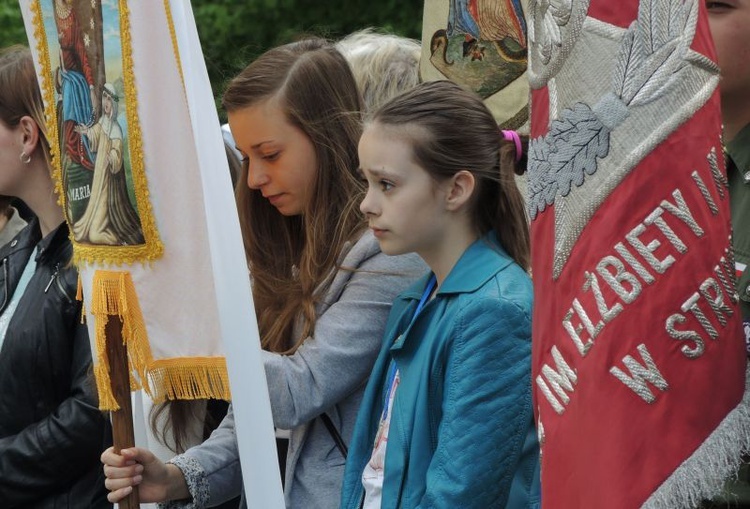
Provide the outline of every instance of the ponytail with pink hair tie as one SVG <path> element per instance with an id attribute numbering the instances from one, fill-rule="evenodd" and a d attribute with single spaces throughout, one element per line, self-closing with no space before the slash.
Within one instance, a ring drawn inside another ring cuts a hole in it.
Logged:
<path id="1" fill-rule="evenodd" d="M 515 143 L 516 155 L 515 160 L 517 164 L 521 159 L 523 155 L 523 150 L 520 138 L 518 133 L 514 130 L 501 130 L 504 139 Z"/>

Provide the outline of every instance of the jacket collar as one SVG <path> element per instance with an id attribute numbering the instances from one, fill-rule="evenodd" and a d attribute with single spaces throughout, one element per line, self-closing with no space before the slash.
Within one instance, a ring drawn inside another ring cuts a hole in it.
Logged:
<path id="1" fill-rule="evenodd" d="M 36 246 L 38 246 L 37 254 L 35 259 L 37 263 L 43 263 L 51 258 L 56 256 L 61 247 L 67 246 L 66 240 L 69 236 L 69 230 L 66 223 L 62 222 L 57 228 L 42 238 L 37 217 L 33 218 L 26 227 L 17 234 L 12 241 L 7 243 L 0 251 L 0 258 L 27 249 L 32 249 Z"/>
<path id="2" fill-rule="evenodd" d="M 36 259 L 37 262 L 44 262 L 53 257 L 55 257 L 58 252 L 61 245 L 65 245 L 69 235 L 69 230 L 66 222 L 63 221 L 57 228 L 45 236 L 38 244 L 38 253 Z"/>
<path id="3" fill-rule="evenodd" d="M 514 262 L 501 246 L 494 232 L 490 232 L 480 238 L 468 247 L 451 270 L 436 295 L 463 293 L 471 293 L 479 288 L 490 279 Z M 421 278 L 401 295 L 406 299 L 420 299 L 423 291 L 432 272 Z"/>
<path id="4" fill-rule="evenodd" d="M 731 159 L 738 170 L 743 177 L 750 173 L 750 123 L 743 128 L 725 148 L 727 154 Z M 744 178 L 745 185 L 750 185 L 750 181 Z"/>
<path id="5" fill-rule="evenodd" d="M 4 258 L 7 256 L 26 250 L 32 249 L 39 242 L 41 235 L 38 225 L 38 221 L 36 218 L 32 218 L 28 224 L 9 242 L 4 245 L 0 250 L 0 258 Z"/>

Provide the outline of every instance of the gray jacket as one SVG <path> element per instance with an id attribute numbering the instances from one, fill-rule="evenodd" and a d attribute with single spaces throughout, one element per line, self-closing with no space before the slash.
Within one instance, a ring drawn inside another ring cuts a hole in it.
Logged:
<path id="1" fill-rule="evenodd" d="M 393 299 L 428 269 L 416 254 L 390 257 L 381 253 L 376 240 L 369 229 L 345 255 L 325 297 L 318 306 L 318 315 L 314 335 L 306 339 L 295 353 L 287 356 L 263 352 L 274 423 L 279 428 L 291 430 L 286 470 L 285 502 L 288 509 L 332 509 L 338 506 L 345 461 L 319 416 L 326 412 L 347 444 L 351 436 L 365 385 L 381 344 L 385 325 Z M 172 460 L 184 473 L 193 498 L 191 503 L 170 503 L 166 507 L 197 508 L 215 505 L 237 496 L 241 492 L 242 482 L 231 407 L 228 415 L 207 441 Z M 248 505 L 252 508 L 252 494 Z"/>

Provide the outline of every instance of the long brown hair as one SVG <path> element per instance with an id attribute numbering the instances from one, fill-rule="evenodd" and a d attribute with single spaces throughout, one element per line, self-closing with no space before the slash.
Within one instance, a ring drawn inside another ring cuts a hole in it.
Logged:
<path id="1" fill-rule="evenodd" d="M 312 333 L 316 321 L 315 300 L 325 288 L 346 243 L 363 230 L 363 218 L 357 207 L 365 188 L 356 176 L 358 139 L 361 133 L 361 101 L 354 78 L 344 57 L 329 43 L 321 39 L 307 39 L 270 50 L 257 59 L 229 83 L 222 100 L 226 112 L 233 112 L 271 99 L 278 100 L 289 122 L 308 136 L 316 150 L 317 174 L 303 215 L 291 217 L 282 216 L 259 192 L 247 187 L 248 164 L 243 165 L 242 177 L 236 195 L 246 254 L 253 282 L 253 294 L 263 348 L 274 352 L 291 353 Z M 293 326 L 299 318 L 303 320 L 302 335 L 292 337 Z"/>
<path id="2" fill-rule="evenodd" d="M 408 137 L 413 149 L 414 161 L 438 181 L 450 178 L 460 170 L 468 170 L 475 176 L 477 187 L 471 206 L 472 223 L 484 234 L 494 229 L 501 244 L 511 257 L 526 270 L 530 266 L 529 232 L 523 198 L 515 182 L 514 174 L 526 165 L 525 155 L 516 163 L 515 142 L 504 140 L 491 113 L 478 96 L 449 81 L 436 81 L 421 84 L 388 102 L 373 115 L 372 122 L 387 127 L 397 128 Z M 524 155 L 529 140 L 522 137 L 522 142 Z M 418 129 L 407 129 L 413 126 Z"/>
<path id="3" fill-rule="evenodd" d="M 18 125 L 22 117 L 27 116 L 31 117 L 37 125 L 40 133 L 40 141 L 39 146 L 42 151 L 46 161 L 50 162 L 50 151 L 47 139 L 43 104 L 30 50 L 22 45 L 14 45 L 0 50 L 0 119 L 7 127 L 12 128 Z"/>
<path id="4" fill-rule="evenodd" d="M 292 353 L 313 330 L 316 322 L 315 304 L 318 290 L 324 290 L 347 241 L 353 240 L 364 227 L 364 219 L 357 207 L 364 193 L 364 185 L 356 177 L 358 140 L 361 133 L 361 101 L 353 76 L 344 58 L 327 42 L 321 39 L 309 39 L 272 49 L 260 56 L 229 83 L 222 100 L 225 111 L 232 112 L 272 99 L 278 99 L 288 121 L 307 135 L 316 149 L 317 172 L 310 200 L 302 216 L 284 217 L 257 191 L 247 187 L 248 163 L 243 163 L 236 189 L 236 199 L 246 254 L 253 281 L 253 294 L 262 346 L 271 352 Z M 161 442 L 176 452 L 182 452 L 190 440 L 189 425 L 199 414 L 201 402 L 174 400 L 155 405 L 150 412 L 150 426 Z M 299 319 L 303 320 L 302 334 L 292 338 L 293 325 Z M 159 418 L 166 407 L 166 428 L 159 428 Z"/>

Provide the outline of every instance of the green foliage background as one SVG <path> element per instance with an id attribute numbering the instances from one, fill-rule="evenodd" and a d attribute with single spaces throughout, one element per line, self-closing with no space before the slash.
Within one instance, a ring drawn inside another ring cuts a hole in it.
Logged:
<path id="1" fill-rule="evenodd" d="M 255 57 L 271 47 L 293 40 L 303 34 L 314 34 L 336 39 L 361 28 L 370 27 L 418 39 L 421 34 L 423 0 L 196 0 L 191 1 L 214 94 L 218 98 L 226 82 Z M 0 48 L 15 43 L 28 44 L 17 0 L 0 0 Z"/>

